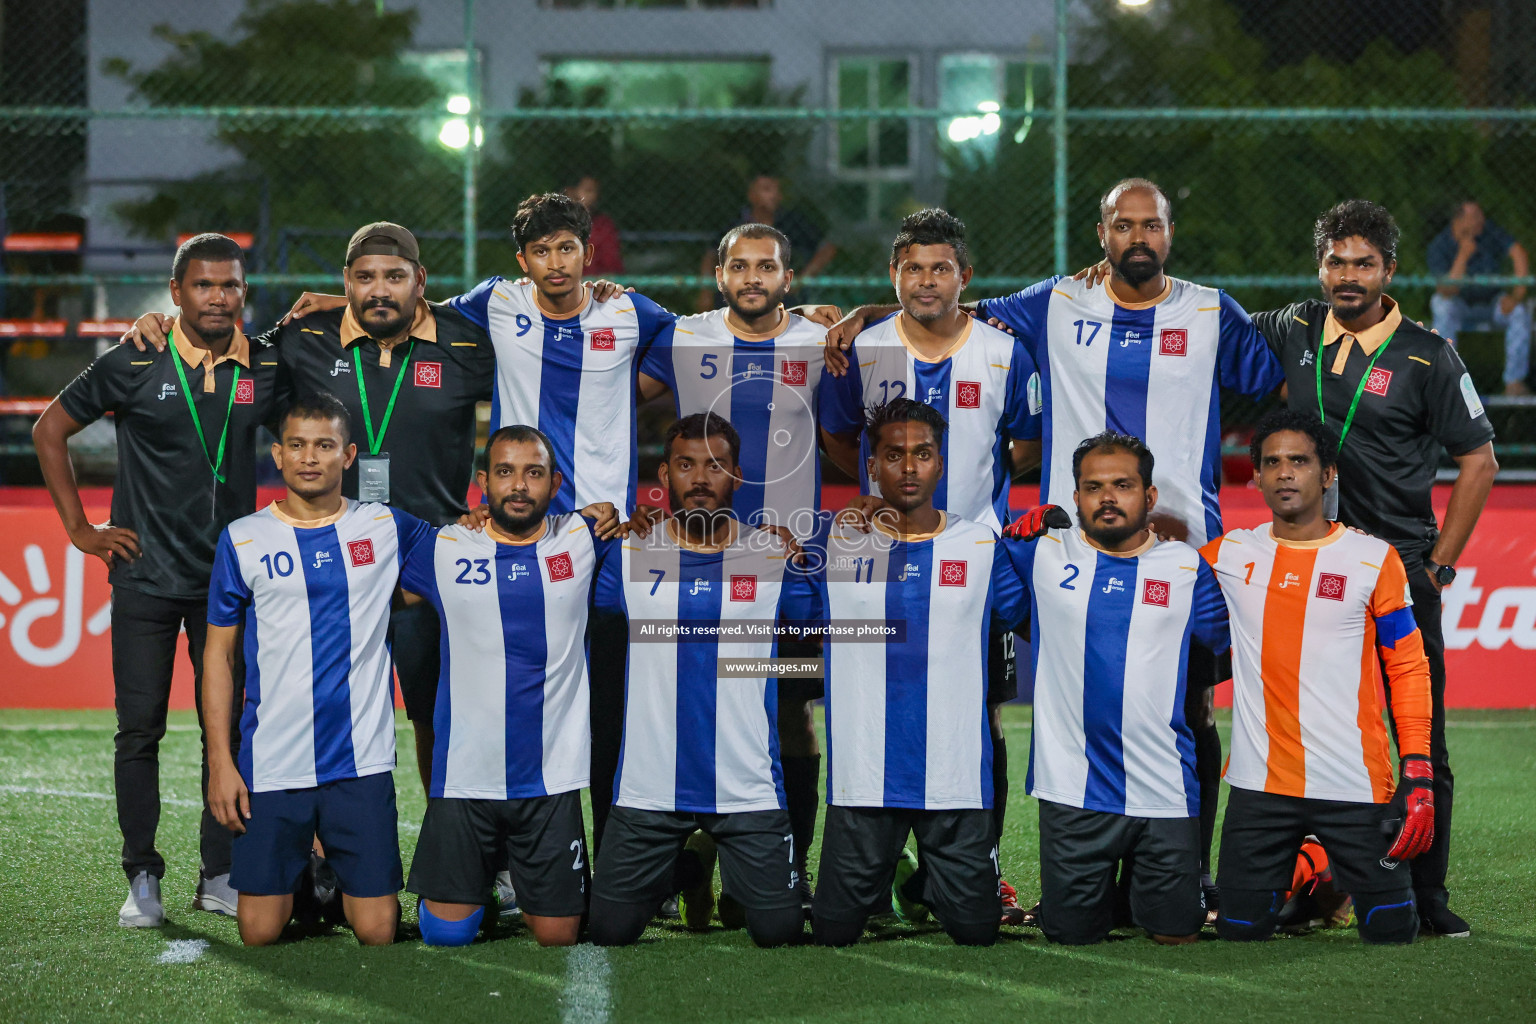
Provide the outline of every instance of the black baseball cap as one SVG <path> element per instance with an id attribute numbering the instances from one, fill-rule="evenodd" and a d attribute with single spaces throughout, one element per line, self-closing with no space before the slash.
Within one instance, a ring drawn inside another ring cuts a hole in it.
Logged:
<path id="1" fill-rule="evenodd" d="M 358 257 L 370 255 L 396 256 L 420 264 L 419 246 L 413 234 L 403 226 L 389 222 L 375 222 L 359 228 L 352 237 L 346 250 L 345 265 L 350 266 Z"/>

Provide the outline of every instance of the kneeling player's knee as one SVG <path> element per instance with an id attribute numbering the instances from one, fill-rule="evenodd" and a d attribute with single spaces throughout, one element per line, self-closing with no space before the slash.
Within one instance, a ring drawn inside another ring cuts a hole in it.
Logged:
<path id="1" fill-rule="evenodd" d="M 813 940 L 817 945 L 828 946 L 849 946 L 857 942 L 864 930 L 864 921 L 839 921 L 813 914 Z"/>
<path id="2" fill-rule="evenodd" d="M 946 932 L 957 945 L 970 946 L 989 946 L 995 943 L 999 931 L 1000 917 L 980 922 L 959 922 L 945 921 L 941 922 Z"/>
<path id="3" fill-rule="evenodd" d="M 1403 890 L 1398 892 L 1378 893 L 1352 893 L 1360 937 L 1364 942 L 1372 944 L 1402 944 L 1414 942 L 1419 929 L 1419 918 L 1411 891 Z"/>
<path id="4" fill-rule="evenodd" d="M 579 940 L 580 916 L 558 917 L 544 917 L 524 914 L 524 922 L 534 939 L 542 947 L 574 946 Z"/>
<path id="5" fill-rule="evenodd" d="M 1235 889 L 1223 886 L 1220 910 L 1216 923 L 1218 937 L 1231 941 L 1253 941 L 1267 939 L 1273 934 L 1277 925 L 1279 914 L 1285 903 L 1285 893 L 1271 890 L 1255 890 Z"/>
<path id="6" fill-rule="evenodd" d="M 591 901 L 589 919 L 589 938 L 595 946 L 616 946 L 629 945 L 637 942 L 656 908 L 650 904 L 625 904 L 594 896 Z"/>
<path id="7" fill-rule="evenodd" d="M 468 916 L 459 920 L 451 920 L 435 915 L 424 900 L 419 906 L 419 927 L 424 943 L 431 946 L 465 946 L 470 944 L 478 933 L 483 916 L 484 908 L 479 906 Z"/>
<path id="8" fill-rule="evenodd" d="M 759 948 L 770 948 L 790 944 L 800 939 L 804 930 L 804 915 L 802 909 L 798 907 L 765 910 L 745 910 L 746 928 L 751 939 Z"/>

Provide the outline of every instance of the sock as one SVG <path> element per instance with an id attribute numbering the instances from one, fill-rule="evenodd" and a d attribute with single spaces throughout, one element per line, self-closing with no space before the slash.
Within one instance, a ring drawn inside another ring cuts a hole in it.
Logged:
<path id="1" fill-rule="evenodd" d="M 479 906 L 466 918 L 456 921 L 442 919 L 433 914 L 424 900 L 419 903 L 419 927 L 424 943 L 431 946 L 464 946 L 470 944 L 478 933 L 484 910 Z"/>
<path id="2" fill-rule="evenodd" d="M 1202 871 L 1208 874 L 1210 869 L 1210 856 L 1215 830 L 1221 771 L 1222 750 L 1220 736 L 1216 726 L 1213 724 L 1207 727 L 1197 727 L 1193 729 L 1196 757 L 1196 771 L 1199 787 L 1199 811 L 1201 840 L 1200 850 Z"/>
<path id="3" fill-rule="evenodd" d="M 783 777 L 797 865 L 805 865 L 814 838 L 817 813 L 820 799 L 819 791 L 821 755 L 787 756 L 782 758 Z"/>
<path id="4" fill-rule="evenodd" d="M 1001 735 L 994 735 L 992 739 L 993 749 L 992 774 L 993 790 L 993 806 L 992 811 L 995 832 L 1000 847 L 1007 807 L 1008 789 L 1008 760 L 1006 739 Z"/>

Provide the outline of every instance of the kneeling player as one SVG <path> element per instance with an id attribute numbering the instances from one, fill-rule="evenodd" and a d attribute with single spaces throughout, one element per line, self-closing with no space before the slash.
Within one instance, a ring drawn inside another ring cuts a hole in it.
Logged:
<path id="1" fill-rule="evenodd" d="M 598 860 L 589 924 L 592 942 L 602 946 L 636 942 L 660 900 L 679 891 L 679 846 L 698 828 L 716 842 L 725 891 L 744 909 L 747 931 L 759 947 L 789 944 L 804 931 L 793 837 L 787 810 L 777 743 L 777 688 L 762 676 L 722 676 L 721 657 L 768 659 L 776 649 L 771 629 L 778 620 L 815 618 L 814 593 L 804 577 L 790 569 L 778 540 L 745 527 L 730 513 L 733 491 L 740 485 L 739 438 L 730 423 L 713 414 L 692 414 L 667 431 L 660 475 L 674 514 L 645 539 L 632 538 L 600 570 L 597 605 L 628 617 L 630 634 L 622 753 L 612 809 Z"/>
<path id="2" fill-rule="evenodd" d="M 395 745 L 390 656 L 384 641 L 401 558 L 433 532 L 426 523 L 383 505 L 342 498 L 341 477 L 356 455 L 345 408 L 330 394 L 316 394 L 295 402 L 285 414 L 273 454 L 288 490 L 283 500 L 230 524 L 221 535 L 213 571 L 205 665 L 205 734 L 210 760 L 209 805 L 219 822 L 236 832 L 230 883 L 239 894 L 237 915 L 241 936 L 247 946 L 276 942 L 293 913 L 294 894 L 317 836 L 339 881 L 346 918 L 362 945 L 388 945 L 396 935 L 402 879 L 394 789 Z M 235 637 L 242 620 L 247 671 L 239 768 L 232 759 L 228 739 Z"/>
<path id="3" fill-rule="evenodd" d="M 1284 410 L 1267 415 L 1254 432 L 1251 451 L 1258 485 L 1274 516 L 1270 526 L 1231 532 L 1201 549 L 1221 584 L 1232 618 L 1234 689 L 1232 748 L 1226 779 L 1231 787 L 1221 839 L 1219 936 L 1234 940 L 1264 939 L 1273 933 L 1291 883 L 1297 848 L 1310 833 L 1327 849 L 1336 881 L 1353 897 L 1361 938 L 1370 943 L 1407 943 L 1416 938 L 1419 922 L 1408 872 L 1400 863 L 1427 850 L 1433 837 L 1433 774 L 1428 757 L 1431 708 L 1428 664 L 1409 601 L 1406 574 L 1397 552 L 1385 541 L 1346 529 L 1323 516 L 1324 491 L 1333 483 L 1338 442 L 1315 418 Z M 1388 740 L 1379 704 L 1380 664 L 1385 666 L 1401 758 L 1401 777 L 1394 796 Z"/>
<path id="4" fill-rule="evenodd" d="M 1186 653 L 1192 637 L 1218 653 L 1228 645 L 1226 608 L 1214 576 L 1192 547 L 1177 541 L 1159 541 L 1147 525 L 1157 499 L 1151 451 L 1138 439 L 1108 431 L 1083 441 L 1074 454 L 1075 498 L 1079 527 L 1039 535 L 1046 506 L 1012 523 L 1004 534 L 1038 541 L 1004 543 L 1030 593 L 1036 669 L 1028 792 L 1039 800 L 1041 899 L 1039 923 L 1048 940 L 1069 944 L 1089 944 L 1107 938 L 1114 924 L 1116 867 L 1123 857 L 1129 865 L 1132 919 L 1161 944 L 1193 943 L 1205 918 L 1200 886 L 1200 794 L 1196 774 L 1194 737 L 1185 719 Z"/>
<path id="5" fill-rule="evenodd" d="M 524 921 L 540 945 L 571 945 L 577 941 L 588 875 L 580 790 L 588 785 L 590 758 L 589 687 L 585 639 L 593 579 L 612 542 L 602 541 L 582 515 L 597 515 L 594 505 L 577 514 L 546 516 L 562 481 L 549 440 L 533 427 L 511 425 L 493 433 L 477 483 L 488 499 L 489 522 L 484 532 L 450 525 L 408 555 L 402 570 L 402 587 L 432 602 L 445 631 L 435 715 L 432 788 L 407 888 L 421 896 L 418 920 L 427 945 L 462 946 L 475 939 L 496 874 L 508 863 Z"/>

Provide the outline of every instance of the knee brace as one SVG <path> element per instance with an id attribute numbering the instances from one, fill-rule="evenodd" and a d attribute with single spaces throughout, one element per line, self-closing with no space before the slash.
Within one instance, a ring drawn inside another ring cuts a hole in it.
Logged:
<path id="1" fill-rule="evenodd" d="M 425 945 L 452 947 L 469 945 L 478 933 L 484 911 L 484 907 L 478 907 L 468 917 L 456 921 L 443 919 L 433 914 L 423 899 L 419 904 L 419 927 Z"/>
<path id="2" fill-rule="evenodd" d="M 951 922 L 940 920 L 948 936 L 959 946 L 991 946 L 996 942 L 1001 917 L 983 922 Z"/>
<path id="3" fill-rule="evenodd" d="M 1216 924 L 1218 937 L 1231 941 L 1254 941 L 1268 939 L 1276 929 L 1280 912 L 1285 905 L 1287 893 L 1279 891 L 1233 889 L 1223 887 L 1220 912 Z"/>
<path id="4" fill-rule="evenodd" d="M 630 945 L 638 940 L 656 909 L 655 904 L 625 904 L 594 896 L 590 903 L 588 926 L 590 942 L 598 946 L 613 946 Z"/>
<path id="5" fill-rule="evenodd" d="M 850 946 L 857 942 L 864 930 L 865 921 L 837 921 L 827 919 L 813 913 L 813 940 L 819 946 Z"/>
<path id="6" fill-rule="evenodd" d="M 746 928 L 751 939 L 759 948 L 772 948 L 796 942 L 804 933 L 804 912 L 799 906 L 769 910 L 745 910 Z"/>
<path id="7" fill-rule="evenodd" d="M 1375 893 L 1352 893 L 1360 938 L 1368 944 L 1404 944 L 1413 942 L 1419 930 L 1419 918 L 1412 891 L 1405 889 L 1397 892 Z"/>

